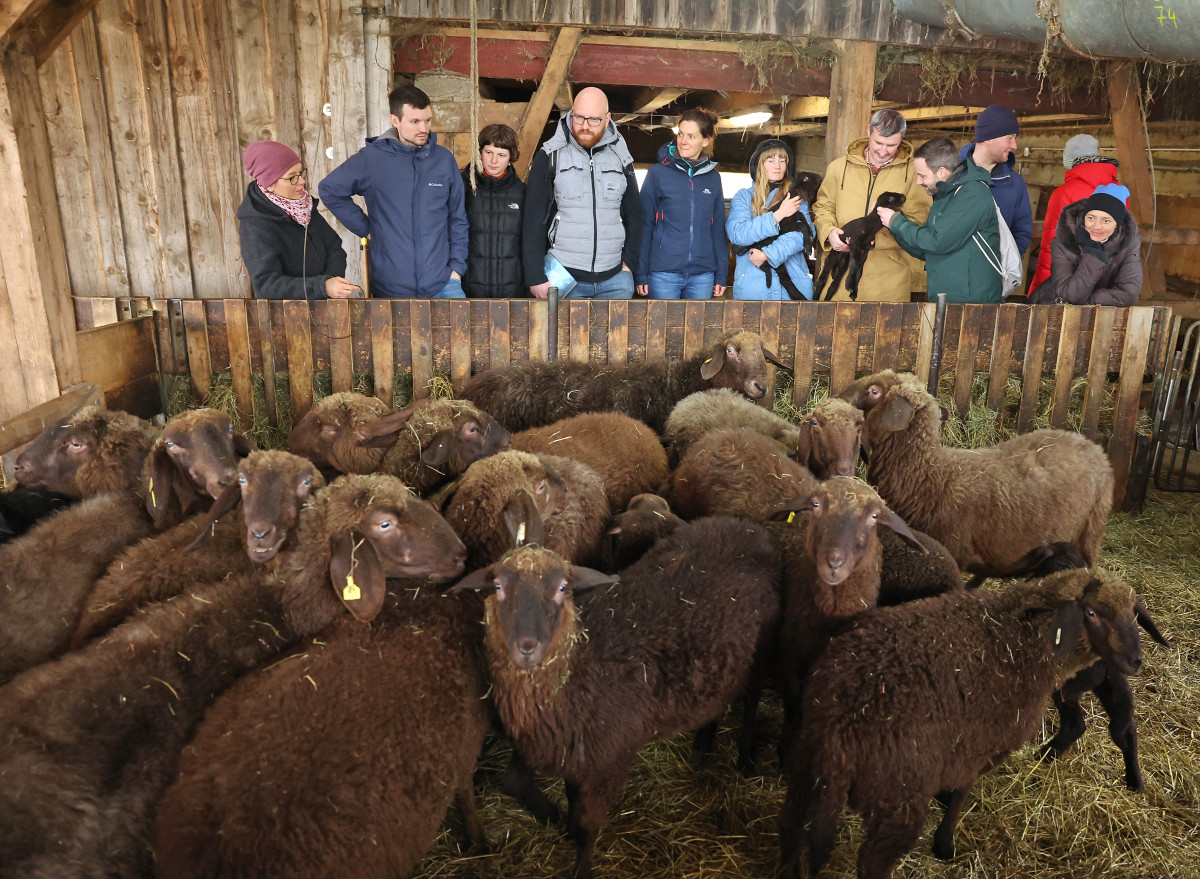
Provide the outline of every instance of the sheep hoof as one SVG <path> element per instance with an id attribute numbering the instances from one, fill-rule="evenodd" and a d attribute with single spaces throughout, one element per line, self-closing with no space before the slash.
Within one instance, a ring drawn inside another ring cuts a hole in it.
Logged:
<path id="1" fill-rule="evenodd" d="M 1144 781 L 1140 769 L 1134 769 L 1126 772 L 1125 777 L 1125 782 L 1128 789 L 1133 792 L 1140 793 L 1144 791 Z"/>
<path id="2" fill-rule="evenodd" d="M 1038 757 L 1038 761 L 1052 762 L 1062 755 L 1063 750 L 1057 747 L 1052 739 L 1043 745 L 1039 750 Z"/>
<path id="3" fill-rule="evenodd" d="M 936 833 L 932 847 L 933 855 L 943 861 L 949 861 L 953 859 L 955 855 L 955 848 L 953 838 L 944 839 L 940 833 Z"/>

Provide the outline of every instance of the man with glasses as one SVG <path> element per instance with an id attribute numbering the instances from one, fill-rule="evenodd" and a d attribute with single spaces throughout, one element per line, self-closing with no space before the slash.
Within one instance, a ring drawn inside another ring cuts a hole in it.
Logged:
<path id="1" fill-rule="evenodd" d="M 393 90 L 389 96 L 391 129 L 377 137 L 367 138 L 366 145 L 327 175 L 318 188 L 327 207 L 351 232 L 360 237 L 370 236 L 370 293 L 376 298 L 465 298 L 460 279 L 465 270 L 468 247 L 468 223 L 465 210 L 463 182 L 451 151 L 437 144 L 437 136 L 431 130 L 433 112 L 427 94 L 408 84 Z M 364 196 L 368 212 L 364 212 L 351 198 L 355 195 Z"/>
<path id="2" fill-rule="evenodd" d="M 573 283 L 568 294 L 571 298 L 631 299 L 635 291 L 634 279 L 642 232 L 642 214 L 631 154 L 611 118 L 605 93 L 591 86 L 580 91 L 553 134 L 536 153 L 528 175 L 522 237 L 525 276 L 532 296 L 545 299 L 549 291 L 548 268 L 564 267 Z"/>

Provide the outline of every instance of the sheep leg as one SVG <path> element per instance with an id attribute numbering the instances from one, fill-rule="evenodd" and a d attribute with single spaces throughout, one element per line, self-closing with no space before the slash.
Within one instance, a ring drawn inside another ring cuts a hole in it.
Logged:
<path id="1" fill-rule="evenodd" d="M 712 750 L 718 730 L 718 721 L 714 719 L 696 730 L 692 751 L 690 757 L 690 763 L 694 766 L 698 766 L 705 756 Z"/>
<path id="2" fill-rule="evenodd" d="M 849 790 L 850 778 L 837 779 L 837 784 L 831 784 L 829 779 L 819 779 L 809 808 L 797 814 L 807 813 L 809 821 L 810 872 L 815 876 L 829 859 L 836 844 L 837 821 Z M 800 773 L 801 784 L 796 786 L 802 796 L 812 790 L 812 785 L 803 782 L 806 773 Z"/>
<path id="3" fill-rule="evenodd" d="M 560 810 L 538 785 L 533 770 L 515 749 L 502 779 L 502 790 L 511 796 L 539 822 L 546 825 L 560 824 L 562 818 Z"/>
<path id="4" fill-rule="evenodd" d="M 738 740 L 738 750 L 737 767 L 742 776 L 748 778 L 758 774 L 758 767 L 756 757 L 756 735 L 758 708 L 762 692 L 762 681 L 759 674 L 752 672 L 743 695 L 743 711 L 742 724 Z"/>
<path id="5" fill-rule="evenodd" d="M 478 853 L 490 853 L 490 847 L 479 816 L 473 787 L 469 785 L 455 795 L 455 803 L 463 822 L 463 830 L 465 839 L 470 849 Z"/>
<path id="6" fill-rule="evenodd" d="M 1124 759 L 1126 787 L 1132 791 L 1141 792 L 1144 788 L 1144 783 L 1138 759 L 1137 744 L 1137 728 L 1133 714 L 1133 694 L 1126 675 L 1109 665 L 1104 681 L 1093 690 L 1110 718 L 1109 727 L 1110 736 L 1121 751 Z"/>
<path id="7" fill-rule="evenodd" d="M 858 879 L 887 879 L 895 865 L 920 836 L 928 810 L 928 803 L 922 800 L 915 802 L 906 802 L 893 809 L 889 806 L 871 808 L 864 816 L 866 837 L 858 852 L 857 871 Z"/>
<path id="8" fill-rule="evenodd" d="M 1102 663 L 1096 663 L 1082 670 L 1066 682 L 1060 690 L 1055 692 L 1052 697 L 1060 717 L 1060 727 L 1058 733 L 1042 747 L 1040 755 L 1042 759 L 1053 759 L 1065 753 L 1083 734 L 1086 728 L 1084 712 L 1080 704 L 1080 699 L 1083 693 L 1097 688 L 1103 683 L 1104 667 Z"/>
<path id="9" fill-rule="evenodd" d="M 628 775 L 628 761 L 622 766 L 594 767 L 594 773 L 586 779 L 575 781 L 565 778 L 565 787 L 568 801 L 568 835 L 576 842 L 577 856 L 574 877 L 578 879 L 592 879 L 592 862 L 598 833 L 606 818 L 609 810 L 620 794 Z"/>
<path id="10" fill-rule="evenodd" d="M 808 780 L 796 777 L 807 773 L 788 773 L 787 778 L 787 791 L 779 820 L 780 862 L 780 879 L 801 879 L 804 875 L 801 853 L 802 847 L 803 821 L 807 808 L 807 794 L 811 786 Z"/>
<path id="11" fill-rule="evenodd" d="M 961 814 L 962 808 L 970 786 L 954 790 L 939 792 L 936 798 L 943 806 L 945 810 L 942 820 L 935 832 L 932 848 L 934 855 L 942 860 L 951 860 L 954 856 L 954 836 Z"/>

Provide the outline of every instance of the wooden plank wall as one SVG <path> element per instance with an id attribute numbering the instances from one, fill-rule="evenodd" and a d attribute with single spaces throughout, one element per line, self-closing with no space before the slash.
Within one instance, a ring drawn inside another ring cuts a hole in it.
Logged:
<path id="1" fill-rule="evenodd" d="M 161 370 L 190 376 L 196 403 L 200 404 L 219 374 L 228 373 L 243 418 L 258 413 L 275 422 L 274 374 L 287 372 L 293 417 L 307 412 L 314 400 L 314 375 L 325 374 L 334 392 L 364 385 L 391 404 L 396 373 L 410 373 L 416 398 L 430 396 L 429 380 L 437 373 L 449 376 L 457 392 L 471 375 L 495 365 L 548 356 L 548 303 L 535 300 L 250 302 L 238 300 L 168 303 L 156 309 Z M 1101 441 L 1100 413 L 1112 393 L 1109 444 L 1121 502 L 1132 460 L 1145 376 L 1159 369 L 1165 357 L 1170 312 L 1167 308 L 1052 307 L 951 305 L 947 311 L 941 372 L 954 374 L 951 393 L 954 409 L 966 417 L 977 377 L 987 377 L 986 405 L 993 410 L 1009 409 L 1006 421 L 1022 433 L 1036 428 L 1039 415 L 1055 427 L 1072 428 Z M 714 302 L 575 302 L 561 303 L 557 343 L 563 358 L 615 365 L 661 358 L 686 359 L 727 331 L 743 327 L 757 332 L 793 373 L 799 407 L 817 382 L 838 391 L 860 376 L 889 367 L 928 378 L 933 347 L 933 304 Z M 270 378 L 266 400 L 256 403 L 252 390 L 255 374 Z M 1083 396 L 1069 421 L 1071 396 Z M 139 313 L 118 301 L 118 314 Z"/>

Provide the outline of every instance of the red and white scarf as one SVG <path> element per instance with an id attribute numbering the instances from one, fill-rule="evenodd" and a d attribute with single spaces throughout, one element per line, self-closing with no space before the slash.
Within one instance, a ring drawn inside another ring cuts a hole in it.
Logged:
<path id="1" fill-rule="evenodd" d="M 283 210 L 294 220 L 302 226 L 306 227 L 310 222 L 313 204 L 312 195 L 306 190 L 301 198 L 293 200 L 280 197 L 260 187 L 260 191 L 274 204 Z"/>

